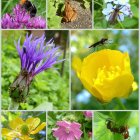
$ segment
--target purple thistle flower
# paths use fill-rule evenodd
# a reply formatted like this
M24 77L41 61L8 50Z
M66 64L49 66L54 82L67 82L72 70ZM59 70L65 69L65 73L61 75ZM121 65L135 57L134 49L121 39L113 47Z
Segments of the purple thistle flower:
M46 28L46 23L45 19L41 18L43 17L38 16L31 18L29 13L25 10L27 9L22 8L22 6L18 4L14 7L13 12L11 15L6 13L7 14L3 15L2 20L2 28L5 29L9 28L13 29L26 28L30 28L41 29Z
M57 140L80 140L81 136L83 132L80 130L81 124L74 122L70 123L72 122L62 121L58 121L57 124L58 128L54 128L53 131L53 136L57 138L59 139Z
M17 43L15 42L16 47L20 58L21 64L21 69L20 73L10 87L10 97L16 102L24 102L29 91L29 86L31 83L34 76L45 70L49 69L49 68L53 67L53 65L63 61L64 60L58 60L60 54L58 51L59 47L55 47L55 46L53 43L53 39L50 39L46 44L45 41L45 35L39 38L33 38L32 35L28 36L27 34L24 42L22 47L20 47L20 38Z
M21 70L26 70L27 72L32 74L32 76L34 76L39 73L47 69L52 67L55 64L62 61L63 60L57 61L57 60L60 55L61 54L57 53L58 51L58 47L54 47L53 40L54 39L52 39L45 44L45 35L41 36L43 37L37 38L32 40L32 35L28 36L27 34L22 49L20 46L20 38L16 44L15 42L17 50L20 57L21 63Z
M13 20L11 16L12 15L6 14L5 14L2 19L2 24L1 22L2 26L3 29L10 28L14 28L15 26L14 22L13 24ZM17 26L18 26L18 25L17 24Z
M36 17L34 17L30 19L30 21L26 24L26 28L30 29L33 28L37 28L44 29L42 28L46 27L46 22L47 21L43 20L44 19L40 16Z

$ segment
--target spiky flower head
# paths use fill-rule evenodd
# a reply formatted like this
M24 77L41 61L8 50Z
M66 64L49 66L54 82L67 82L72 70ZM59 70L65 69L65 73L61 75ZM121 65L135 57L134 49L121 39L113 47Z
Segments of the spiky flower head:
M17 43L15 42L16 47L20 58L21 64L21 69L20 73L10 87L10 97L16 102L24 102L29 91L29 86L33 79L35 75L39 74L39 73L52 67L53 67L53 65L62 61L64 60L58 60L58 59L60 55L59 50L58 52L59 47L55 47L55 44L53 44L53 39L50 39L46 44L45 39L45 35L39 38L33 38L33 36L31 34L29 37L27 33L26 38L21 48L20 43L20 38Z
M14 29L27 28L30 29L28 28L32 29L30 28L41 29L46 28L46 23L45 19L44 19L41 17L40 16L30 17L30 13L25 10L21 5L17 4L13 9L13 13L9 14L8 13L4 14L2 18L2 22L1 24L3 29Z

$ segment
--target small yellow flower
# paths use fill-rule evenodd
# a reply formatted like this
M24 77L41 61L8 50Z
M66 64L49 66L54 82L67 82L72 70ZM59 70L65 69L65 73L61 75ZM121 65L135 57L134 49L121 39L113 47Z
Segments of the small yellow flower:
M76 71L77 75L83 84L86 89L101 102L110 102L113 98L117 97L122 98L128 97L132 90L132 86L134 81L134 78L131 72L130 63L130 59L128 53L123 53L119 51L115 50L104 49L104 50L99 51L91 54L84 58L83 62L77 57L73 57L72 64L73 69Z
M33 117L26 119L25 121L21 119L23 118L15 118L14 120L10 121L9 125L10 129L6 128L2 128L2 136L6 137L7 139L8 140L12 140L18 138L20 140L33 140L32 136L31 138L30 136L37 133L41 130L46 126L46 123L44 122L40 124L40 119L38 118L34 118Z

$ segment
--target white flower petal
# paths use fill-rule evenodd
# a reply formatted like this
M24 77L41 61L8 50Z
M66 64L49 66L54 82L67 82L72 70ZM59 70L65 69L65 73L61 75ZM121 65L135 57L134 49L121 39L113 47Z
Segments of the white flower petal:
M125 5L130 1L128 0L115 0L114 3L114 4Z
M108 3L107 6L107 8L103 9L102 13L105 15L107 15L111 13L114 9L112 4L110 3Z
M106 19L108 22L111 15L111 12L110 14L106 16Z
M119 21L123 21L124 19L124 14L123 13L119 13L117 17L118 22Z
M131 13L130 7L125 6L119 11L121 12L126 16L127 16L131 15L132 11Z
M102 13L105 15L108 15L109 13L110 12L106 9L108 8L104 9L103 9Z
M109 10L113 10L113 5L110 3L107 4L107 9Z

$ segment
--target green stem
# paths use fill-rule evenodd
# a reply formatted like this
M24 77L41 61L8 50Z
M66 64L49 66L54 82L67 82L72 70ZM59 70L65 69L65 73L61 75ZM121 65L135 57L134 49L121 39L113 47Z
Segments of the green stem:
M118 21L122 29L124 29L124 28L123 24L119 21Z
M9 108L7 109L12 110L17 110L19 106L19 103L18 103L11 99L11 101L9 105Z
M122 110L126 110L126 108L119 98L116 98L116 101Z
M101 6L102 8L103 6L103 5L96 1L93 2Z

